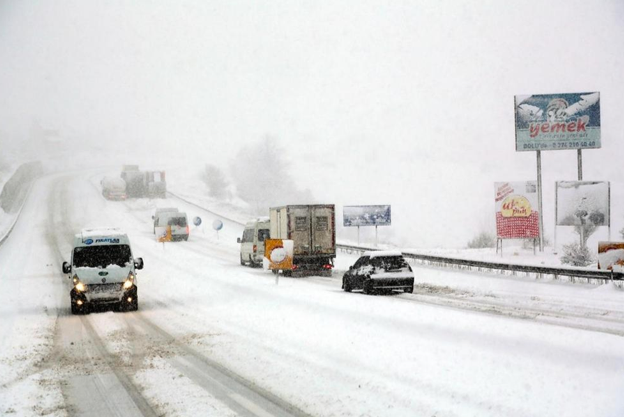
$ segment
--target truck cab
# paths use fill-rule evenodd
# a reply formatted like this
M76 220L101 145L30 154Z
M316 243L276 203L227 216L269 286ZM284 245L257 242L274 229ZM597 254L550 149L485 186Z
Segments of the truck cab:
M264 241L270 238L270 221L268 217L261 217L248 222L245 225L242 238L238 238L237 241L240 245L240 261L241 265L257 266L262 264L265 250Z
M73 245L70 262L63 262L63 273L67 274L73 285L70 294L71 310L72 314L87 313L93 305L112 305L123 311L134 311L138 309L137 271L143 268L143 258L134 258L128 237L121 229L102 228L104 229L86 229L75 235Z

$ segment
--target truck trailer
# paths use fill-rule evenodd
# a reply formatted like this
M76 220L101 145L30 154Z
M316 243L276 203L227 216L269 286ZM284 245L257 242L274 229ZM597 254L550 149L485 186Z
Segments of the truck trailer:
M335 205L289 205L270 209L270 233L271 239L286 239L294 241L293 274L302 275L322 275L331 276L333 265L333 261L336 255Z

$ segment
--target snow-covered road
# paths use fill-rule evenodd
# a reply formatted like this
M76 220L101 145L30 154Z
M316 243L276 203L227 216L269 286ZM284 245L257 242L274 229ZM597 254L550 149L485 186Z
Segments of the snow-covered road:
M281 278L277 286L273 274L239 266L236 238L241 235L241 225L227 221L219 236L209 227L215 216L177 199L110 202L101 198L97 185L104 172L54 174L36 182L13 233L0 248L0 415L149 415L272 416L297 415L332 416L501 416L612 416L624 414L624 306L622 293L609 286L597 287L422 268L415 269L418 284L414 294L379 296L343 293L340 288L340 274L356 257L340 253L333 278ZM84 316L69 315L69 281L60 271L62 260L68 260L72 235L83 228L95 226L119 226L129 233L135 255L143 257L146 267L138 274L139 312L123 313L100 311ZM158 244L153 237L151 218L155 206L177 206L193 217L200 214L206 226L192 230L189 242Z

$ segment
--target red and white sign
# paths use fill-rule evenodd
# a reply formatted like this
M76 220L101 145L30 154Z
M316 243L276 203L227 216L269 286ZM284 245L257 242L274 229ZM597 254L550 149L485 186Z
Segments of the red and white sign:
M539 216L537 210L537 188L535 180L525 182L503 182L495 183L496 228L498 238L509 239L519 238L522 239L539 237Z

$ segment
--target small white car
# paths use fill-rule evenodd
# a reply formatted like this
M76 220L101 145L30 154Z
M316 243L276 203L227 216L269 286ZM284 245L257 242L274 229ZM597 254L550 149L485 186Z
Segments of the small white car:
M70 264L64 261L62 269L73 282L73 287L70 292L71 314L87 313L93 305L109 304L117 307L123 311L134 311L138 309L137 271L143 268L143 258L134 258L127 235L119 229L85 229L79 234L75 235Z

